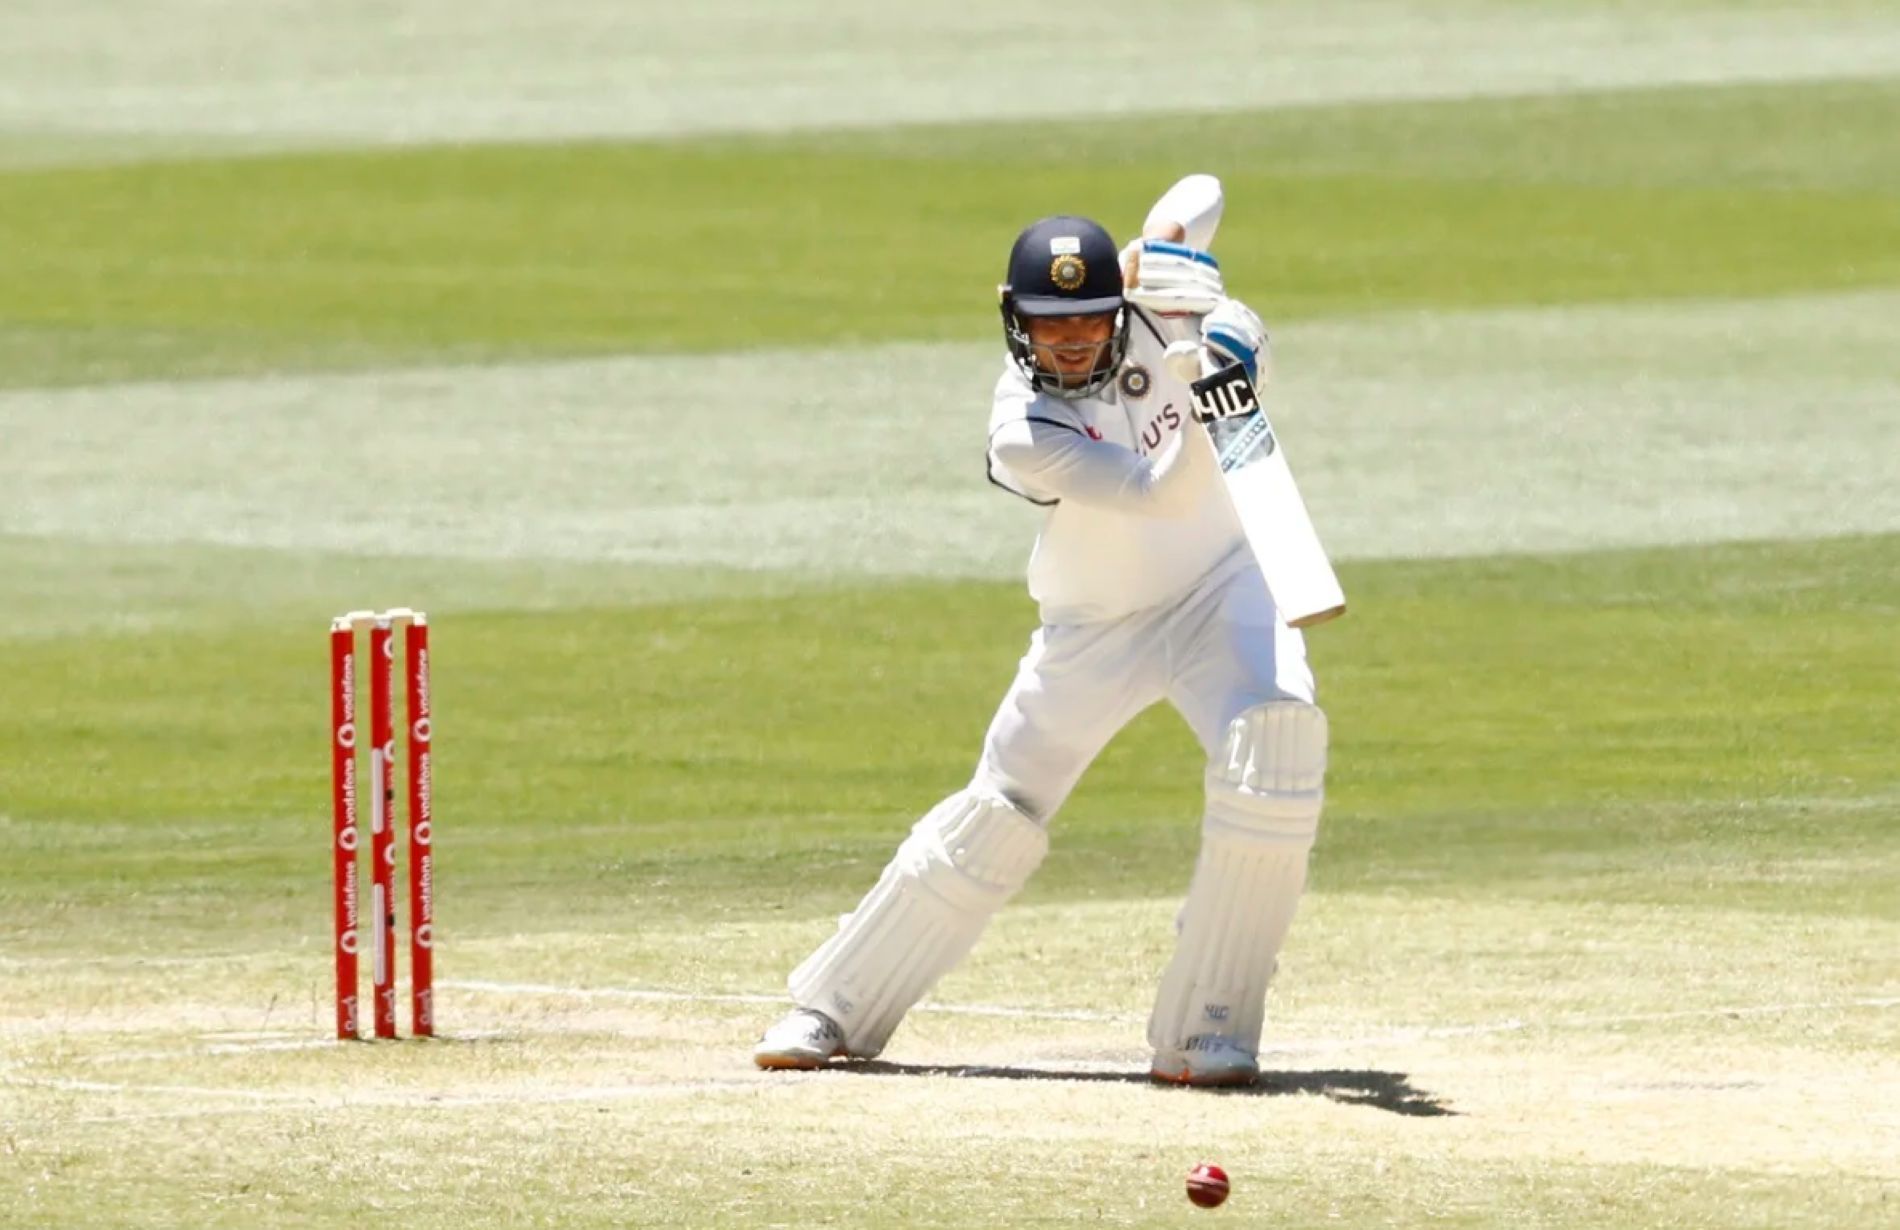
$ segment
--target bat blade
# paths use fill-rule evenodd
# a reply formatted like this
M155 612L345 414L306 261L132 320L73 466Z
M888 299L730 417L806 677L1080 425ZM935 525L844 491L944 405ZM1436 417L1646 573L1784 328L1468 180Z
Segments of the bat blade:
M1243 368L1235 364L1192 383L1196 404L1202 409L1226 490L1278 610L1289 625L1301 629L1326 622L1346 612L1345 596L1314 527L1270 420Z

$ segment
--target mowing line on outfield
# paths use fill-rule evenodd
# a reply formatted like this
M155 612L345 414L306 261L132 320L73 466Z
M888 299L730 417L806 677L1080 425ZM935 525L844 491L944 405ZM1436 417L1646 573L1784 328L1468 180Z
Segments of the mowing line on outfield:
M898 345L604 359L0 392L0 534L112 545L229 547L437 558L737 568L816 576L1018 577L1034 526L1033 509L990 492L965 466L999 362L992 343ZM1302 322L1290 331L1276 420L1299 449L1301 485L1338 558L1447 557L1890 532L1900 528L1900 495L1881 461L1900 425L1893 389L1900 365L1880 324L1900 310L1900 290L1772 298L1384 314ZM390 495L362 525L328 516L363 482L383 483ZM726 433L710 438L676 407L722 404ZM370 431L388 446L378 457L361 458L344 445ZM905 371L918 392L893 402L883 372ZM443 416L453 416L463 448L439 448ZM917 434L917 416L955 428ZM1776 338L1771 363L1752 339Z
M679 7L573 0L550 6L491 0L411 0L400 25L384 19L389 6L360 0L284 5L218 5L217 37L209 35L202 0L140 0L140 4L8 5L0 29L0 126L34 138L18 156L60 161L130 155L148 141L160 150L235 143L246 148L678 135L1153 111L1152 5L1133 0L1096 0L1085 57L1045 53L1058 30L1009 0L968 0L952 6L882 6L874 23L850 0ZM1200 25L1221 35L1194 41L1197 71L1174 74L1161 93L1170 109L1225 110L1238 107L1877 75L1896 71L1895 21L1874 11L1838 13L1816 5L1535 5L1504 3L1259 4L1218 0L1198 7ZM48 48L112 47L112 55L48 55ZM124 37L127 9L139 11L139 37Z

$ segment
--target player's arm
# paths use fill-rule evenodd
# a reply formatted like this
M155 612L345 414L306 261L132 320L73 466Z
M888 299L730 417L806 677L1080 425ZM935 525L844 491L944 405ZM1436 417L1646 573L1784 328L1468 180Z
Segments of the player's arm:
M1152 207L1144 223L1143 237L1181 243L1202 251L1210 249L1224 209L1224 193L1220 181L1212 175L1198 174L1185 177L1170 188Z
M1039 502L1069 501L1135 515L1181 520L1193 514L1216 470L1212 449L1201 426L1187 422L1158 456L1148 458L1118 444L1092 439L1080 430L1053 420L1024 417L1002 423L990 436L991 463L1012 480L1012 485Z
M1163 317L1201 315L1212 309L1225 295L1218 263L1208 251L1219 226L1224 206L1224 194L1220 181L1211 175L1197 174L1179 180L1155 203L1145 219L1140 238L1122 250L1121 261L1125 292L1134 303Z

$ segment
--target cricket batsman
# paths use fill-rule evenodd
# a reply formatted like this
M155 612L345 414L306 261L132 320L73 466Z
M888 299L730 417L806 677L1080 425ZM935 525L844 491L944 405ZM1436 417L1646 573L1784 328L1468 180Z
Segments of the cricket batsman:
M1203 419L1211 416L1164 357L1171 342L1199 345L1203 372L1242 366L1256 383L1268 374L1268 338L1257 315L1227 294L1209 247L1224 204L1219 181L1199 174L1176 183L1151 210L1141 238L1120 252L1104 228L1082 217L1049 217L1020 232L999 295L1008 360L995 389L987 449L992 483L1047 510L1027 570L1041 622L988 729L972 781L919 819L865 898L788 978L795 1009L767 1030L753 1053L759 1067L803 1069L880 1054L905 1013L972 949L990 918L1022 888L1048 852L1048 825L1090 763L1118 730L1163 698L1187 720L1205 753L1205 807L1199 856L1147 1028L1154 1079L1203 1087L1254 1082L1267 990L1302 892L1322 805L1328 733L1300 633L1277 611L1226 491Z

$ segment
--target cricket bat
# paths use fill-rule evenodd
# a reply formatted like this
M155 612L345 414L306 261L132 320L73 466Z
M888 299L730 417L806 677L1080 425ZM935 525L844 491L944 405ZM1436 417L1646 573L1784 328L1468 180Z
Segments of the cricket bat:
M1186 340L1169 345L1164 359L1172 373L1191 385L1200 420L1205 424L1216 453L1224 485L1277 608L1289 625L1301 629L1323 623L1345 613L1346 600L1296 485L1276 435L1244 366L1236 364L1214 372L1203 372L1203 346ZM1211 248L1224 209L1224 192L1218 180L1210 175L1193 175L1180 180L1152 207L1142 229L1143 236ZM1149 305L1165 316L1175 304ZM1139 280L1131 282L1130 294L1139 301Z
M1225 487L1276 606L1289 625L1298 629L1318 625L1345 613L1347 602L1297 487L1276 434L1244 366L1234 364L1202 376L1200 344L1179 342L1169 348L1166 361L1177 376L1190 382L1195 402L1214 447Z

